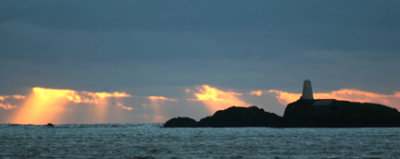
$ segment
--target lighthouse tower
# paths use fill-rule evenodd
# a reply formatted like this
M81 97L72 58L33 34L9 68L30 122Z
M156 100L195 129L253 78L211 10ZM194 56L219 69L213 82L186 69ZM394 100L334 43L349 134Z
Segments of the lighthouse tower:
M306 100L313 100L313 94L312 90L311 81L309 80L305 80L303 85L303 89L301 98L299 99Z

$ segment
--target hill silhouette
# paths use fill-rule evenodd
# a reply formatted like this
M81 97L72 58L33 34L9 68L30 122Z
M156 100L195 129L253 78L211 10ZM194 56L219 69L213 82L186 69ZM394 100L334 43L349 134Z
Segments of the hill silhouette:
M218 111L211 116L206 117L197 122L193 119L186 117L173 118L167 121L164 125L164 127L396 127L400 126L400 113L395 109L383 105L370 103L359 103L346 101L328 100L301 100L288 104L282 117L270 112L265 112L263 109L256 106L246 107L241 107L233 106L227 109Z
M273 113L266 112L261 108L254 106L248 107L236 107L234 106L224 110L217 111L214 115L201 119L198 123L198 127L243 127L266 126L271 126L277 122L281 121L281 117Z
M388 107L383 105L370 103L360 103L344 101L330 100L299 100L295 102L288 105L285 110L284 115L288 126L299 127L381 127L400 126L400 113L396 109Z

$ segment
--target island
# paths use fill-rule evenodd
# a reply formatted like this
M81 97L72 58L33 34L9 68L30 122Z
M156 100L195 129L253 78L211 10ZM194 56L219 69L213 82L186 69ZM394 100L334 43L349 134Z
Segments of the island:
M305 80L303 88L303 94L299 100L289 104L286 107L283 116L279 116L273 113L267 112L257 106L243 107L233 106L226 109L217 111L211 116L203 118L199 121L186 117L179 117L168 120L164 125L165 128L172 127L400 127L400 114L396 109L383 105L371 103L362 103L345 101L341 101L333 99L313 99L311 84L310 80Z

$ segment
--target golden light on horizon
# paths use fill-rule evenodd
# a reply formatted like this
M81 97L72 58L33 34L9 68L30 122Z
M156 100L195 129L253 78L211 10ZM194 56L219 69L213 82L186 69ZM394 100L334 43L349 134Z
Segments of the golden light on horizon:
M121 108L129 111L133 110L133 108L131 107L129 107L125 105L120 102L117 102L116 105Z
M276 97L280 104L284 105L285 106L289 103L296 101L299 99L300 99L301 94L299 93L292 93L284 91L279 90L275 90L271 89L272 90L268 90L268 93L271 93L276 95Z
M4 122L8 123L23 124L44 124L51 123L58 124L75 122L88 123L125 122L126 119L130 119L126 111L136 110L136 108L124 105L125 98L131 97L130 94L123 92L101 92L79 91L68 89L58 89L34 87L28 95L10 95L0 96L0 108L7 116L3 117ZM284 106L299 99L302 94L278 90L260 90L246 91L245 93L221 89L208 85L203 85L184 89L186 97L174 99L163 96L152 96L138 97L146 100L142 103L143 109L137 109L146 119L150 122L164 122L173 110L180 106L184 107L194 104L203 107L211 114L218 110L222 110L232 106L249 106L254 102L263 98L275 100L272 95ZM396 108L400 111L400 92L396 92L392 94L382 94L352 89L341 89L328 92L314 93L314 99L334 99L365 103L365 102L382 104ZM177 99L187 99L177 101Z
M19 101L25 99L26 97L22 95L11 95L9 96L0 96L0 108L4 109L5 110L13 109L17 108L17 105L14 103L10 103L10 101Z
M13 109L17 107L18 106L8 103L0 103L0 108L7 110L9 109Z
M198 101L202 102L210 113L214 113L215 111L225 109L231 106L247 106L252 105L239 98L243 94L231 91L224 91L212 86L208 85L202 85L198 87L197 86L197 91L198 92L194 93L195 99L192 100L194 101Z
M250 93L250 95L261 96L263 95L263 91L261 90L253 90L255 91L250 91L249 95Z
M19 100L27 98L25 97L27 96L19 95L12 95L10 96L0 96L0 101L3 101L9 99L14 99Z
M59 115L63 112L64 106L67 103L68 99L63 97L67 96L74 95L74 91L70 90L64 90L48 89L36 87L32 89L32 93L28 97L24 104L17 113L12 119L12 123L25 124L45 124L51 122L59 122L63 118Z
M153 115L153 122L164 122L166 120L164 116L162 114L162 110L160 106L160 104L161 104L167 101L171 101L175 102L178 100L170 98L169 98L162 96L149 96L147 97L150 101L150 106L152 107Z
M50 122L53 123L62 123L66 110L73 108L68 107L68 103L81 104L79 103L88 104L93 108L89 115L93 117L93 122L106 122L107 117L108 105L108 98L126 98L132 96L124 92L93 92L83 91L79 92L74 90L68 89L55 89L49 88L33 87L32 91L21 108L14 115L11 120L11 123L24 124L45 124ZM120 102L115 103L120 107L124 109L129 110L130 107L125 106ZM16 98L22 98L21 96Z
M162 101L178 101L175 99L169 98L162 96L148 96L148 99L155 102Z

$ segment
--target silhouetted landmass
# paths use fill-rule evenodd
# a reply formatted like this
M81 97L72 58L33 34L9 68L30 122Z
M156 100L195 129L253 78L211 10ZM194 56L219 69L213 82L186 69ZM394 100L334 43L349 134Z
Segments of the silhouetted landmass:
M288 104L285 110L283 118L273 113L266 112L261 108L255 106L249 107L236 107L234 106L224 110L217 111L214 115L206 117L197 122L193 119L185 117L186 118L174 118L168 121L164 125L164 127L396 127L400 126L400 113L395 109L380 104L364 103L358 103L345 101L329 100L301 100Z
M249 107L239 107L233 106L227 109L218 111L213 115L206 117L202 119L198 122L190 118L184 117L185 118L180 117L171 119L167 121L164 125L164 127L256 127L277 126L283 121L281 117L273 113L266 112L261 108L255 106Z
M49 123L45 126L49 127L53 127L55 126L51 123Z
M266 112L261 108L255 106L249 107L236 107L234 106L224 110L217 111L213 116L211 116L201 119L198 123L198 127L248 127L267 126L271 126L282 120L281 117L273 113Z
M164 125L166 127L196 127L198 125L196 121L197 120L191 119L193 118L183 117L176 117L178 118L174 118L167 121Z
M379 104L365 103L358 103L345 101L327 100L299 100L295 102L290 104L286 108L284 113L284 117L287 123L287 126L296 127L383 127L400 126L400 113L396 109L385 106Z

